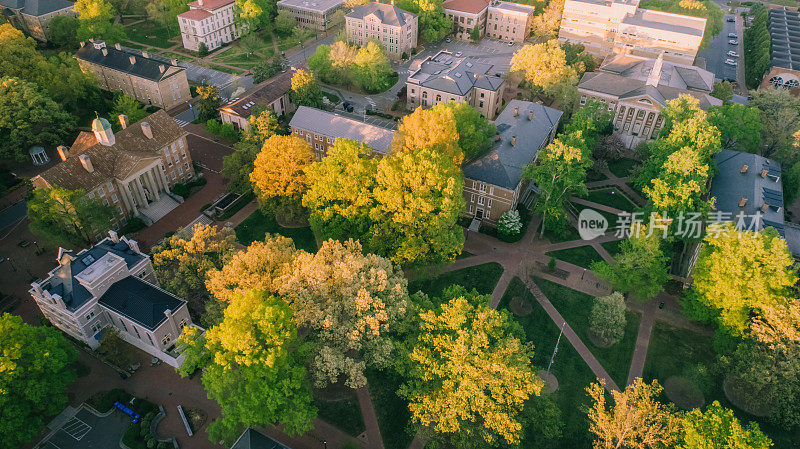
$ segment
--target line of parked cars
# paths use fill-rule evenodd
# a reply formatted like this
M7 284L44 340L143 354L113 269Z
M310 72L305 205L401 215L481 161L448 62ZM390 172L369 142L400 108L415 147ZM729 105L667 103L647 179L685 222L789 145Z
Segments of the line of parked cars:
M729 50L726 54L731 57L726 59L724 63L730 66L737 66L738 64L737 60L731 58L738 58L739 54L733 50ZM738 35L735 33L728 33L729 41L727 42L731 45L738 45ZM726 21L730 22L736 21L731 16Z

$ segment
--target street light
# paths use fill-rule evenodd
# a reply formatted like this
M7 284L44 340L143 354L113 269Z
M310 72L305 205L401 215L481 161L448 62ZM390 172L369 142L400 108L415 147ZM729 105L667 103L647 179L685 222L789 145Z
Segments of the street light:
M10 264L14 272L18 271L17 270L13 263L13 261L10 257L6 259Z
M36 248L36 253L37 255L41 254L41 250L36 241L33 242Z

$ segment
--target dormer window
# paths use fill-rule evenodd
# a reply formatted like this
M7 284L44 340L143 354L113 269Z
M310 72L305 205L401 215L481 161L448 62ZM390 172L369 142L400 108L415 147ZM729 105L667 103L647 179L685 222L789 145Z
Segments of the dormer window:
M742 198L741 198L739 202L738 207L742 208L743 207L747 204L748 199L744 197Z
M740 173L742 173L743 174L748 172L749 166L747 164L743 164L741 168Z

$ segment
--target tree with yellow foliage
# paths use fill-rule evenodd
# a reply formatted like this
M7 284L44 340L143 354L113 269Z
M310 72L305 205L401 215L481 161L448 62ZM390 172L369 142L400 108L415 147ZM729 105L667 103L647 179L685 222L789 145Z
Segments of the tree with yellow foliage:
M323 96L321 88L315 76L310 70L299 69L292 75L291 84L291 88L290 96L293 103L299 106L305 106L319 108L323 107Z
M417 149L427 148L450 157L455 165L459 166L463 160L464 156L459 144L459 137L453 109L442 103L438 103L430 109L419 107L412 113L403 117L400 123L392 141L392 153L395 154L406 151L413 151Z
M559 45L556 39L541 43L525 45L514 54L511 61L511 70L521 72L525 80L532 85L545 90L557 85L566 83L573 84L577 83L577 74L574 68L567 64L566 53Z
M276 198L291 199L298 196L305 191L307 184L304 171L315 159L309 143L304 140L293 135L288 136L272 135L264 144L254 163L254 169L250 176L250 180L253 185L255 193L262 204L266 201Z

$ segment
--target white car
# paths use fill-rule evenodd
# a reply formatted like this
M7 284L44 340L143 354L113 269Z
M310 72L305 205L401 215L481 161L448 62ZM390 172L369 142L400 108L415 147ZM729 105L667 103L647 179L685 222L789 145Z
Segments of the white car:
M456 57L458 57L462 56L463 53L460 51L457 52L453 55Z
M449 38L446 38L446 42L449 43L452 41L451 38L447 37Z
M733 51L729 51L728 50L727 55L738 59L739 55L737 52Z
M730 38L737 38L738 36L737 34L733 33L729 33L728 36Z
M738 64L737 61L736 61L732 59L726 59L725 62L726 65L735 66L739 65Z
M513 41L510 41L506 44L509 46L513 46L514 44L514 42Z
M730 40L727 42L731 45L738 45L738 40Z

